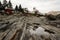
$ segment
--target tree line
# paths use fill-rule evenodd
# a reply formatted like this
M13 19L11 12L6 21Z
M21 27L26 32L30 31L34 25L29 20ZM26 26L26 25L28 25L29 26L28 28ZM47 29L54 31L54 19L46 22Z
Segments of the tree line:
M4 0L2 4L0 0L0 12L3 10L7 9L5 8L10 9L17 11L23 12L23 8L22 7L20 3L19 8L17 4L14 9L13 8L11 1L9 0L9 2L8 2L5 0Z

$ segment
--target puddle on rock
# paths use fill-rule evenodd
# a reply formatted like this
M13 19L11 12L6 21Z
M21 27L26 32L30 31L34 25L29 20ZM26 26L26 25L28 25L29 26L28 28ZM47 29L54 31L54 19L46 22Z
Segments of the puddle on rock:
M34 30L33 31L33 26L30 26L29 31L31 35L35 34L36 35L45 35L43 34L48 35L49 35L49 33L44 31L46 30L45 29L41 27L39 27Z

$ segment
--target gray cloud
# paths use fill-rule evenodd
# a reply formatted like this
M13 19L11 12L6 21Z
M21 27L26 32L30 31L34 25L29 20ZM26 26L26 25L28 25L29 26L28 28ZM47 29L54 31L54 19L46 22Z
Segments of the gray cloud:
M15 8L15 4L16 5L22 4L23 7L26 7L30 10L32 10L33 7L35 7L41 12L47 12L53 10L60 10L60 0L17 0L19 1L15 0L11 0L12 3ZM3 0L1 0L1 1L2 1Z

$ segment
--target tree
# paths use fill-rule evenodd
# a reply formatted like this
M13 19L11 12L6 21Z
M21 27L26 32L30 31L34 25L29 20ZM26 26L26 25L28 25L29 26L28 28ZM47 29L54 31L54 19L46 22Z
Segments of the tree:
M0 13L1 11L1 7L2 5L0 1L0 3Z
M2 5L1 1L0 3L0 7Z
M18 11L18 6L16 4L15 10Z
M5 0L3 1L3 5L6 5L7 3L7 1Z
M19 7L19 11L23 13L24 13L24 11L20 3Z
M5 0L3 0L3 3L2 8L5 10L6 7L8 7L7 1Z
M12 8L12 4L10 0L9 0L8 4L8 8Z
M20 3L19 7L19 11L21 11L22 7Z

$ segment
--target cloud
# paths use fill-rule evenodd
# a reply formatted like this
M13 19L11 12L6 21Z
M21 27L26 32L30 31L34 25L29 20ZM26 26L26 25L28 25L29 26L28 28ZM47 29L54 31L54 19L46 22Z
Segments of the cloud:
M25 7L29 9L30 10L32 10L33 7L35 7L41 12L47 12L53 10L60 10L60 0L18 0L20 1L16 0L11 0L12 3L15 8L15 5L17 5L21 4L23 8L24 7Z

